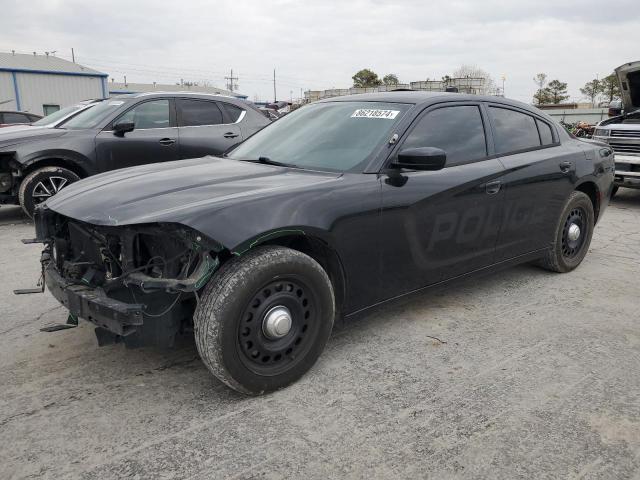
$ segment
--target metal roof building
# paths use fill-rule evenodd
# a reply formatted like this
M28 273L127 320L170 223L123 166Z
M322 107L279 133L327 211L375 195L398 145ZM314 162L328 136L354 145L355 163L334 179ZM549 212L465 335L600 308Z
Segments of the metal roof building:
M50 55L35 55L0 52L0 110L16 110L45 115L53 112L61 108L84 100L108 97L107 82L107 74L85 67L79 64Z

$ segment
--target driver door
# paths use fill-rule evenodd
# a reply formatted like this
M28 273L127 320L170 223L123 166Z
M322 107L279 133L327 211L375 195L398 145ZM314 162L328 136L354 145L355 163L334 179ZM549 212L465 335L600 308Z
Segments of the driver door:
M494 261L495 246L504 211L504 194L500 182L505 170L500 162L491 156L490 127L480 103L459 103L440 104L430 108L418 118L392 155L391 162L405 148L434 147L444 150L448 161L443 169L435 171L388 169L382 183L382 208L381 224L384 231L381 247L382 298L389 298L449 279L489 265Z
M151 163L178 160L179 138L175 117L174 99L159 99L155 98L143 101L135 105L121 115L96 136L96 152L99 170L103 172L116 169ZM134 123L134 130L123 134L116 134L113 130L113 125L129 122Z

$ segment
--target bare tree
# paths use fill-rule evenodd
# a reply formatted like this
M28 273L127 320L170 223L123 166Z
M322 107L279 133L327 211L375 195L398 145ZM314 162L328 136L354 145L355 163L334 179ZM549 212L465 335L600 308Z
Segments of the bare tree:
M486 94L490 93L495 92L496 88L496 84L494 80L489 73L482 69L474 65L464 64L457 69L453 72L452 77L455 78L481 78L485 79L484 89Z
M533 96L534 100L537 105L541 105L550 102L549 94L545 87L547 80L547 75L544 73L539 73L532 79L538 88L536 92Z

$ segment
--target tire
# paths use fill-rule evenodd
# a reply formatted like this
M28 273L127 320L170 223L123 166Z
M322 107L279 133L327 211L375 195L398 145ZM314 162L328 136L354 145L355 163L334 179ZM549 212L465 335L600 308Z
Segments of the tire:
M195 339L199 353L204 363L214 376L231 388L244 394L257 395L283 388L303 376L314 364L324 348L332 330L335 314L335 305L332 285L326 272L316 261L301 252L278 246L266 246L253 249L241 257L235 258L226 263L206 285L194 314ZM285 333L269 331L269 320L273 320L283 313L282 306L290 312L291 328Z
M33 215L36 205L44 201L52 196L60 190L70 184L80 179L80 177L70 170L61 167L51 166L38 169L30 173L22 180L19 190L19 203L23 210L29 217L33 217Z
M577 267L582 261L586 255L592 238L595 222L593 205L590 199L584 192L574 191L570 196L560 216L552 245L545 255L537 264L548 270L561 273L569 272ZM574 240L570 232L572 224L578 226L578 237Z
M619 189L619 186L613 186L611 193L610 199L611 198L612 200L614 196L615 196Z

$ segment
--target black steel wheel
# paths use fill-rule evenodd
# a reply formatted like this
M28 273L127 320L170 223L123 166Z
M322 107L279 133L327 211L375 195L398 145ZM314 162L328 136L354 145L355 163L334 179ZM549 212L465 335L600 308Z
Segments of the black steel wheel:
M335 313L333 289L327 273L316 261L301 252L278 246L256 247L244 255L227 262L202 291L200 302L194 314L195 339L203 362L216 377L235 390L248 394L259 394L281 388L300 378L316 361L328 340L333 324Z
M582 261L586 255L592 238L595 221L593 204L590 198L584 192L574 191L570 196L560 216L555 233L553 242L543 258L539 260L539 265L548 270L563 273L575 269Z
M316 317L315 305L317 302L314 291L300 278L292 277L284 277L268 283L256 291L242 315L242 320L238 326L238 342L242 360L248 369L262 375L275 375L289 368L305 355L319 326Z

